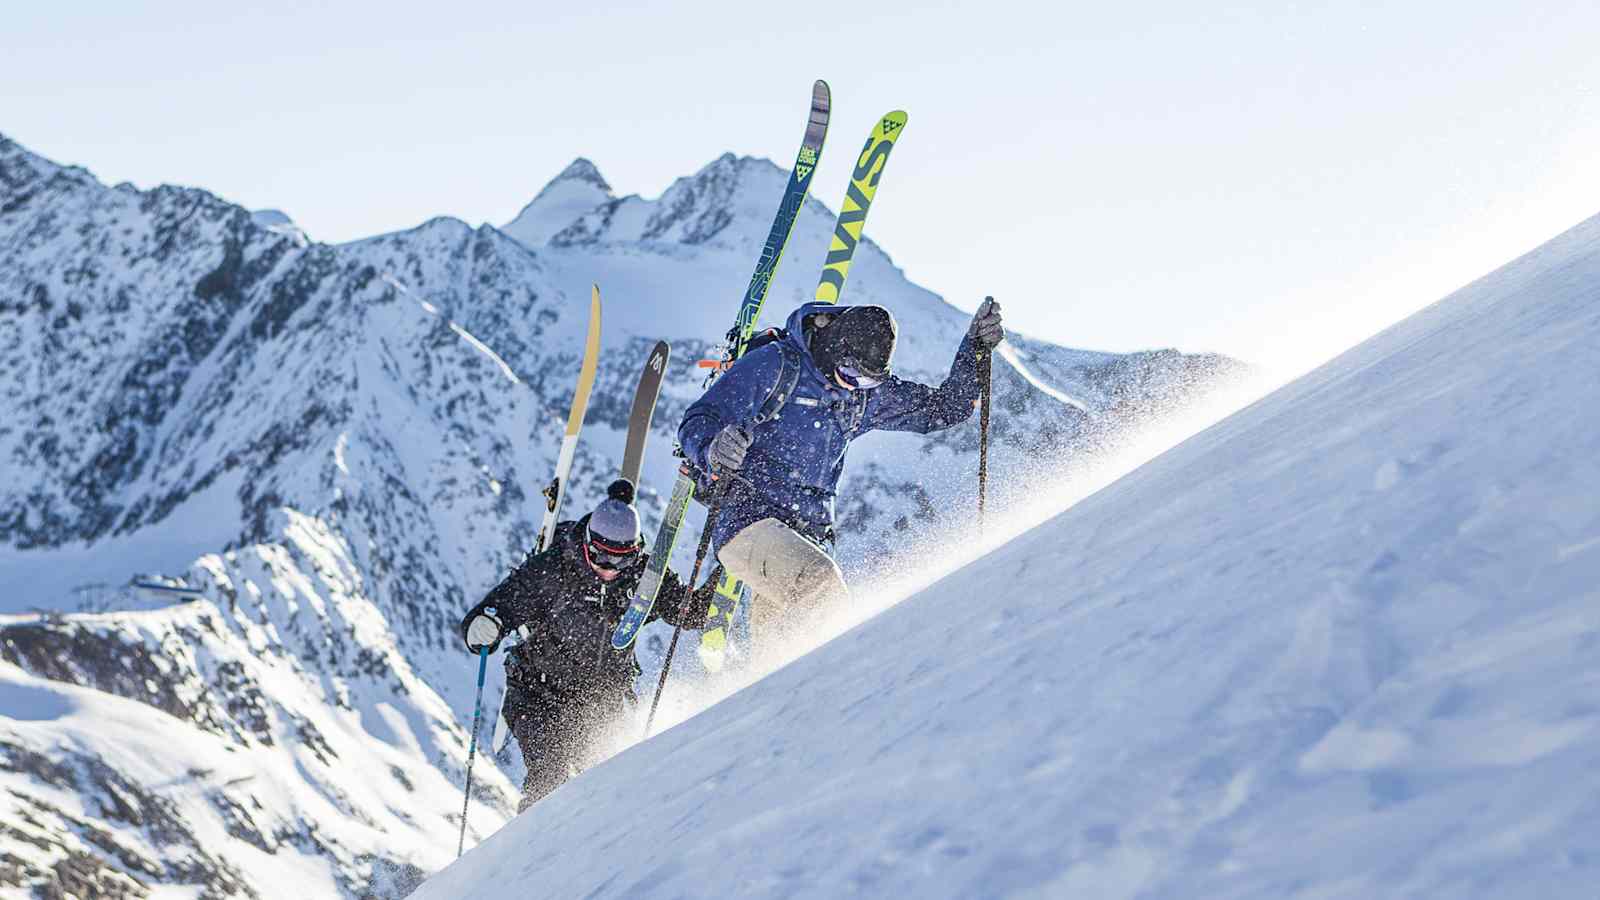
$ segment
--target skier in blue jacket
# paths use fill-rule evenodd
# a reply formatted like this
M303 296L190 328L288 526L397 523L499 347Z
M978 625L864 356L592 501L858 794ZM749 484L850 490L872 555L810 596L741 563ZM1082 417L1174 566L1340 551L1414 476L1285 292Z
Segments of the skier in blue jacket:
M746 583L759 597L751 624L754 638L762 648L806 627L811 618L847 596L842 574L824 546L831 543L835 496L849 441L871 430L926 433L952 427L970 417L978 397L977 352L992 350L1004 337L999 305L987 299L977 312L944 382L935 388L895 377L891 369L898 325L885 307L808 303L796 309L779 339L748 352L688 409L679 429L680 443L691 463L716 477L723 496L712 540L715 556L728 573Z

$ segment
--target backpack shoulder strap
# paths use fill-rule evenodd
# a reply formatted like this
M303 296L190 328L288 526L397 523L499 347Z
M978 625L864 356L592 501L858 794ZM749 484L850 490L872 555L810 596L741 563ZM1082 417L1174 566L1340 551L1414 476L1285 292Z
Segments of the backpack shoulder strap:
M852 437L857 435L865 415L867 405L871 397L870 392L863 390L851 391L852 410L847 434Z
M801 361L796 358L797 351L780 338L771 342L777 346L780 356L779 372L773 386L753 421L753 425L760 425L776 417L792 395L802 370Z

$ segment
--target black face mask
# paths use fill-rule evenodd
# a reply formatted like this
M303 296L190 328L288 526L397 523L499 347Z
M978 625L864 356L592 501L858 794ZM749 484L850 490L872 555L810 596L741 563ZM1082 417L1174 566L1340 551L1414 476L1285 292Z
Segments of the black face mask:
M824 373L832 373L846 367L880 381L890 374L897 333L897 324L889 310L879 306L845 306L824 325L815 329L810 337L809 346L813 360Z

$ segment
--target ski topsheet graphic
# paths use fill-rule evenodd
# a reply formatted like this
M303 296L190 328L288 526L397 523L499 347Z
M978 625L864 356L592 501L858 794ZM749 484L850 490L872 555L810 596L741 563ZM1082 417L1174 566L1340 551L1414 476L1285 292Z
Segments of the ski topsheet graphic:
M543 493L546 499L546 515L535 544L535 552L541 551L548 545L558 519L581 428L596 375L598 359L601 321L601 302L598 285L592 285L590 316L583 360L565 432L558 456L554 477Z
M907 112L896 110L881 117L859 154L840 210L814 298L818 301L837 303L842 295L855 250L864 232L865 222L889 156L908 120ZM743 584L724 573L719 581L697 649L702 665L709 671L719 671L724 664L729 629L740 605L747 599Z
M650 557L633 598L613 634L611 646L621 651L629 646L648 617L660 588L667 566L665 561L670 558L694 490L694 479L680 473L663 514L663 518L650 549Z
M819 79L813 86L812 103L805 134L781 203L737 314L734 326L729 332L726 364L730 364L742 356L747 349L767 293L808 192L814 171L819 162L827 132L831 108L831 96L827 83Z
M815 301L837 303L842 293L855 250L863 234L866 219L877 190L883 170L894 147L908 120L905 111L892 111L881 118L860 153L836 221L836 225L814 297Z
M814 85L806 130L787 185L761 256L736 314L735 323L728 336L728 349L723 367L735 361L748 344L767 292L806 196L826 138L831 106L831 95L827 83L819 79ZM612 637L612 646L620 651L630 646L653 609L658 590L694 489L694 476L684 468L679 474L652 548L646 573Z
M630 414L621 475L638 486L644 453L653 417L653 413L660 393L670 355L670 345L665 341L658 341L647 358L637 386Z
M546 516L536 539L535 552L540 552L547 546L553 534L564 498L577 443L597 372L601 318L601 302L598 285L592 285L589 323L585 343L585 352L553 478L542 492L546 500ZM486 745L496 756L503 748L511 735L504 715L504 694L500 711L496 718ZM513 642L526 637L524 632L509 636Z

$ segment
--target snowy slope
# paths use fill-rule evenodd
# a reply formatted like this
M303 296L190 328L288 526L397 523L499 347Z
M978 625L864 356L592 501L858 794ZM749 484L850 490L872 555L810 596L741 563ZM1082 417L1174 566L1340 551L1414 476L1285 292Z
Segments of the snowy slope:
M909 595L886 590L856 612L883 612L717 705L569 783L420 889L418 898L490 896L512 884L546 896L1289 897L1594 897L1600 881L1600 796L1595 789L1595 750L1600 734L1600 392L1600 218L1595 218L1244 410L991 551L951 549L960 567Z
M633 382L649 345L666 336L676 350L641 493L648 526L671 479L671 431L699 388L693 361L712 350L764 237L785 175L769 162L724 156L654 199L618 198L591 164L571 165L504 231L439 217L408 230L339 245L313 243L282 213L249 211L199 189L110 187L0 137L0 574L0 820L26 824L0 834L0 887L128 878L159 891L186 885L244 897L289 878L309 895L359 895L392 874L435 870L448 861L459 813L473 667L454 636L457 616L522 557L543 512L536 493L549 475L576 372L591 280L606 293L605 354L572 481L574 510L594 503L616 470ZM1015 338L1039 382L997 368L996 476L1122 439L1128 425L1169 415L1241 368L1230 360L1164 351L1117 357ZM965 523L971 506L976 432L972 424L938 436L876 436L851 457L842 558L856 569ZM966 317L902 275L879 248L863 242L848 297L893 305L908 333L901 368L937 379L960 337ZM811 288L833 216L818 202L806 209L770 305L777 317ZM474 835L504 822L518 768L480 765ZM127 745L91 725L101 714L138 718L151 743ZM659 628L640 643L647 666L660 655ZM498 660L488 694L499 696ZM157 744L166 756L139 762ZM210 861L190 867L197 846Z

